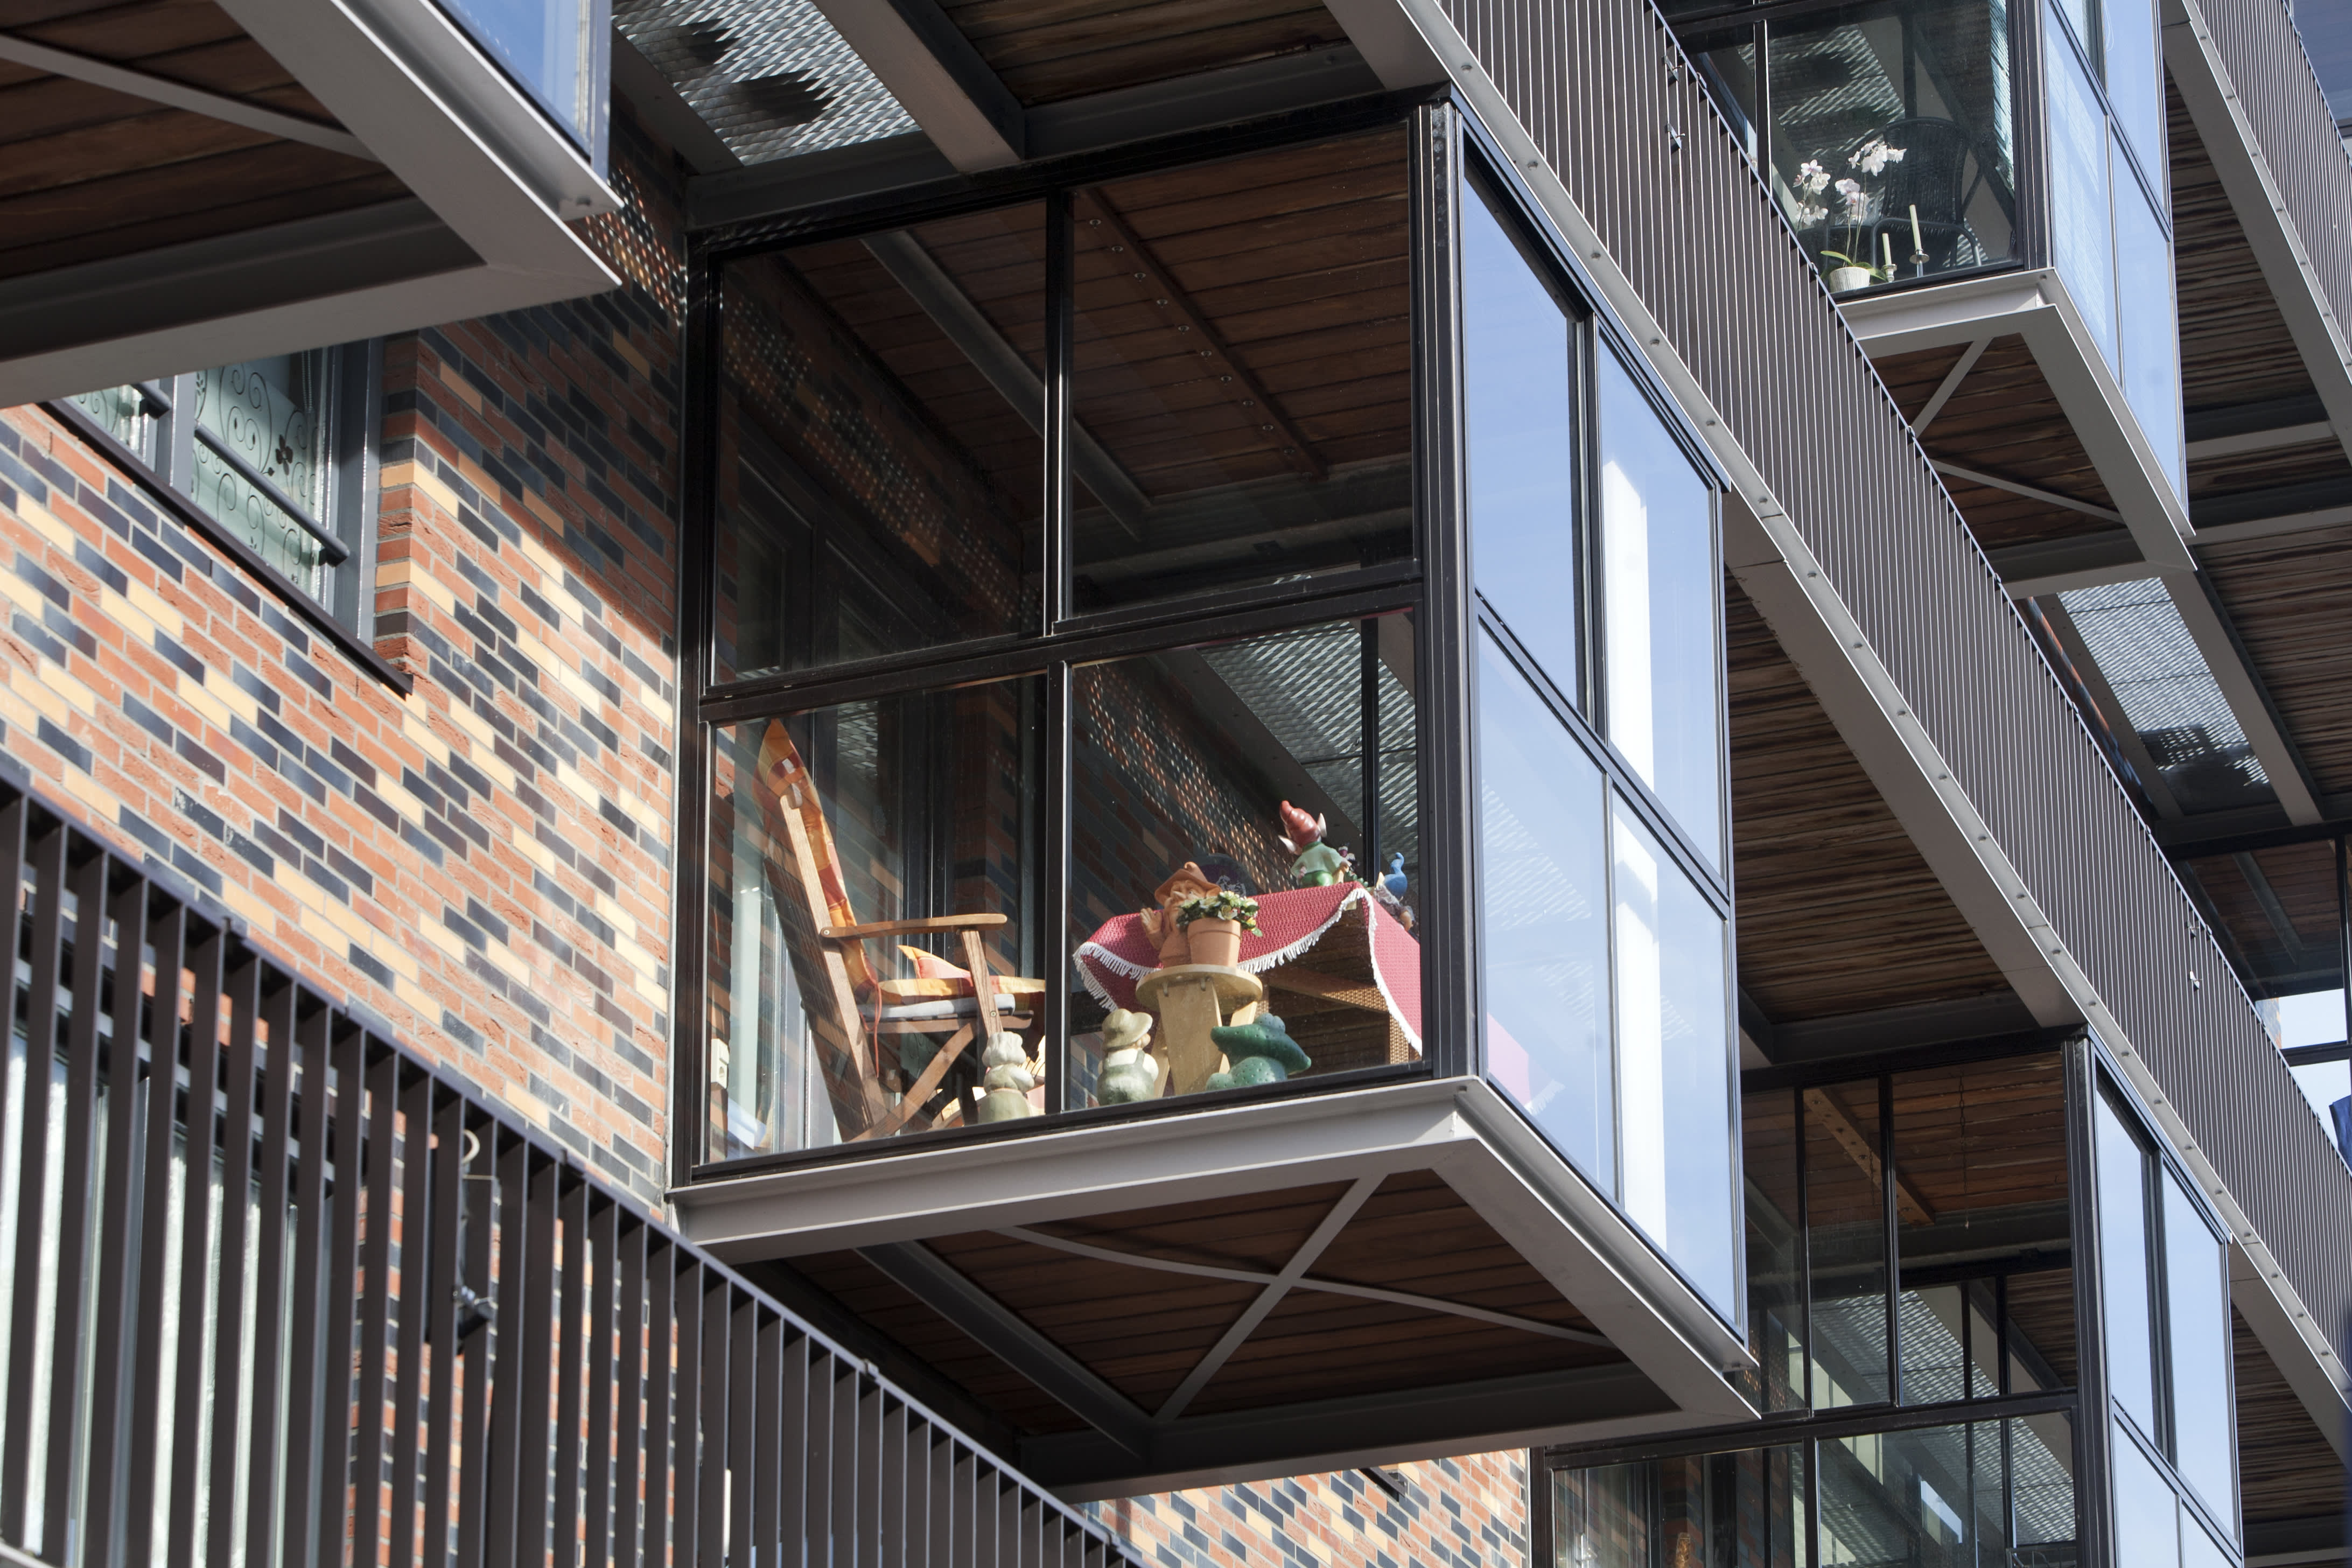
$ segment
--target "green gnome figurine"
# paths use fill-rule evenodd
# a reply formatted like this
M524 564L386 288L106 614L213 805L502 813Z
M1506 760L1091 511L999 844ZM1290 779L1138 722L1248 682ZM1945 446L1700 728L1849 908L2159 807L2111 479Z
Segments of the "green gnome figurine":
M1313 1064L1288 1033L1282 1018L1266 1013L1251 1024L1213 1027L1210 1032L1212 1040L1228 1059L1228 1069L1210 1076L1205 1088L1214 1089L1285 1081L1294 1073L1307 1070Z
M1280 802L1279 821L1287 833L1277 839L1285 849L1296 856L1291 870L1293 885L1301 889L1333 885L1346 875L1349 868L1346 854L1325 842L1328 818L1319 815L1313 817L1286 800Z
M1031 1070L1026 1051L1018 1034L1005 1032L993 1035L982 1056L984 1096L977 1114L977 1121L983 1123L1024 1118L1039 1114L1027 1097L1038 1081Z
M1129 1103L1152 1099L1159 1090L1161 1070L1160 1062L1147 1050L1154 1020L1149 1014L1116 1008L1106 1016L1101 1029L1105 1060L1097 1080L1097 1100L1102 1104Z

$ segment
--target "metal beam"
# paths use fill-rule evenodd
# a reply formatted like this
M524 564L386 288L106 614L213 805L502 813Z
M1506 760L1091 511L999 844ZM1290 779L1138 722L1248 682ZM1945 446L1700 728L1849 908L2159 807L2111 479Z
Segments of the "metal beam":
M2246 432L2188 442L2184 452L2190 462L2258 453L2329 439L2336 434L2332 422L2321 421Z
M2162 26L2164 61L2226 194L2336 434L2352 457L2352 335L2328 301L2281 183L2263 151L2198 0L2168 0L2167 14L2180 17ZM2326 244L2341 244L2341 232L2319 237ZM2332 225L2336 214L2329 209L2318 215Z
M821 11L958 171L972 172L1013 165L1027 156L1024 110L953 21L931 0L817 0Z
M1148 1460L1151 1447L1150 1423L1145 1413L1039 1331L918 1242L872 1246L859 1250L859 1257L935 1310L1132 1457Z
M2115 505L2110 516L2131 529L2146 558L2159 570L2183 570L2193 565L2185 542L2190 524L2184 500L2174 492L2170 478L2056 269L1996 275L1843 302L1843 315L1873 359L2015 332L2022 338ZM2085 504L2042 490L2034 499L2083 510Z
M1309 1274L1294 1280L1293 1289L1374 1300L1469 1319L1545 1337L1604 1347L1612 1346L1605 1336L1440 1298L1322 1279ZM1263 1271L1201 1264L1107 1247L1025 1227L1013 1226L999 1230L996 1235L1097 1260L1150 1270L1263 1286L1274 1282L1278 1276Z
M1718 1422L1677 1411L1662 1392L1630 1367L1614 1366L1444 1384L1423 1389L1198 1416L1155 1434L1153 1469L1139 1477L1115 1447L1087 1432L1027 1438L1016 1456L1023 1471L1066 1500L1084 1500L1160 1490L1219 1485L1297 1471L1288 1456L1312 1452L1318 1471L1450 1457L1472 1444L1499 1449L1559 1442L1625 1439Z
M1986 552L2011 598L2024 600L2075 589L2133 580L2154 574L2155 570L2142 555L2137 540L2126 529L2116 529L1994 549Z
M866 237L864 243L870 253L1034 430L1044 435L1045 391L1040 375L909 231L897 230ZM1072 472L1137 540L1151 504L1131 476L1091 435L1073 420L1070 434Z
M2026 481L1968 467L1937 458L1931 462L1937 472L1971 483L2001 490L2118 524L2126 523L2125 516L2113 509L2033 486Z
M1983 353L1994 340L1992 334L1979 337L1968 346L1912 423L1915 436L1923 436L1951 397L1955 395Z
M2240 639L2220 603L2207 574L2164 574L2164 584L2190 636L2206 662L2290 821L2300 824L2321 820L2316 791Z
M110 62L0 32L0 58L135 98L372 163L378 161L360 141L344 130Z
M1374 1193L1383 1178L1369 1174L1357 1180L1338 1200L1275 1278L1269 1281L1166 1399L1152 1419L1163 1424L1174 1421L1318 1258Z

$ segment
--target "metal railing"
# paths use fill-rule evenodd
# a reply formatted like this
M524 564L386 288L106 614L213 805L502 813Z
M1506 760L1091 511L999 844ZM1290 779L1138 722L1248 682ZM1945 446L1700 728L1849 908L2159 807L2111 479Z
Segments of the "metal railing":
M1011 1470L848 1352L594 1179L562 1149L272 962L233 927L14 786L0 781L0 885L8 888L13 1009L0 1147L0 1557L78 1564L646 1564L1104 1565L1126 1561L1109 1535Z

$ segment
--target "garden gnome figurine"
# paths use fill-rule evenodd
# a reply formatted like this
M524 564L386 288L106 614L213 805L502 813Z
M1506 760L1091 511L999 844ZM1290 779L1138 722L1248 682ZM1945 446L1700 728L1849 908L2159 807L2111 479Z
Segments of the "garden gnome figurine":
M1161 1064L1147 1051L1154 1020L1149 1014L1116 1008L1104 1020L1101 1035L1105 1050L1104 1064L1097 1081L1097 1097L1100 1104L1127 1103L1153 1099L1160 1088Z
M1293 886L1303 888L1329 886L1339 880L1346 869L1346 861L1341 853L1324 842L1328 822L1323 815L1311 817L1285 799L1280 805L1279 820L1287 833L1278 840L1286 850L1297 857L1292 867Z
M1212 1040L1228 1059L1228 1069L1211 1076L1205 1087L1213 1089L1286 1081L1293 1072L1308 1070L1313 1063L1289 1035L1282 1018L1265 1013L1248 1025L1218 1026L1211 1031Z
M976 1118L981 1123L1012 1120L1039 1114L1027 1097L1038 1080L1030 1068L1025 1048L1018 1034L1004 1032L993 1035L982 1056L984 1096Z
M1188 941L1174 917L1177 907L1192 897L1213 895L1220 890L1218 884L1209 879L1196 862L1187 861L1153 891L1154 910L1144 911L1145 927L1160 943L1159 957L1162 966L1188 963Z

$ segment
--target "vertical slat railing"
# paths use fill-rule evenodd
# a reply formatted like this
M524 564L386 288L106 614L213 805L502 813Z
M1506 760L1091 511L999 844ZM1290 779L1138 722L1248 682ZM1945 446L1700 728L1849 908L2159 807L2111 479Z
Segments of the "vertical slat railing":
M1103 1531L988 1457L875 1371L595 1178L576 1158L293 975L161 868L137 867L41 801L0 780L0 867L16 1033L0 1139L0 1548L62 1566L317 1568L532 1564L536 1568L740 1567L1125 1562Z

